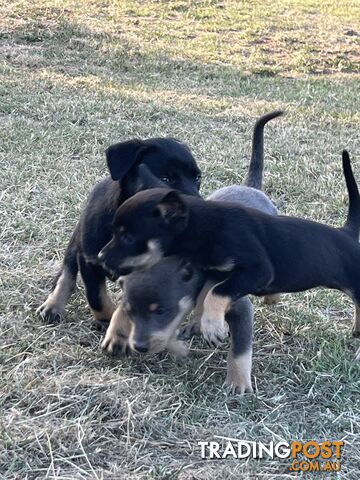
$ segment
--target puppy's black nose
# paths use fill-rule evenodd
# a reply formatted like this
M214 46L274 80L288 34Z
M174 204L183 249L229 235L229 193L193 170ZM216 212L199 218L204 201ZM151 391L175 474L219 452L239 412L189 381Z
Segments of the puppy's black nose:
M134 346L135 350L141 353L145 353L148 352L148 346L142 343L143 344L135 344Z

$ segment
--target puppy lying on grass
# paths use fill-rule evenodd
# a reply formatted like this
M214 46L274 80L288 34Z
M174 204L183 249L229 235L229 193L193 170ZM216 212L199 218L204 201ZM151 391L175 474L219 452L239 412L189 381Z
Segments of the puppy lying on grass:
M178 337L178 329L184 317L196 306L194 314L195 321L183 330L180 338L184 339L200 332L199 323L203 307L203 301L207 293L214 285L214 278L210 281L202 270L177 257L172 256L164 258L145 271L137 271L123 278L123 298L113 316L101 347L111 354L126 354L129 349L144 353L154 353L167 350L178 356L185 356L188 352L186 346ZM252 392L251 381L253 314L252 304L247 296L234 302L226 313L225 318L231 333L231 343L228 355L226 383L237 393ZM234 203L255 208L273 215L277 215L277 209L268 197L261 191L263 172L263 125L270 119L279 116L282 112L275 112L259 119L254 130L253 152L245 185L225 187L214 192L208 199ZM218 339L213 339L213 343L218 343Z
M227 335L224 319L226 313L236 300L249 294L259 296L301 291L321 286L342 291L351 297L355 303L355 322L353 332L354 336L360 336L360 247L358 242L360 222L360 199L357 185L352 172L349 155L343 151L343 169L349 196L349 208L346 222L343 228L335 228L308 220L292 217L268 215L258 210L242 207L236 204L202 200L160 188L138 193L123 204L117 211L114 221L114 237L100 253L100 257L106 268L115 269L118 277L139 268L149 268L165 256L174 255L187 259L210 275L213 271L217 277L215 286L211 288L204 301L204 310L201 320L201 330L206 339L223 338Z

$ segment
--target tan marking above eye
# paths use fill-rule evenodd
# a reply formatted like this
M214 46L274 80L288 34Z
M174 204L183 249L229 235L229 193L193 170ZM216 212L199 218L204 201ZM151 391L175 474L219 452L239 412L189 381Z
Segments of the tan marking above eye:
M159 306L159 304L155 303L149 304L149 308L148 306L150 312L152 312L156 311Z

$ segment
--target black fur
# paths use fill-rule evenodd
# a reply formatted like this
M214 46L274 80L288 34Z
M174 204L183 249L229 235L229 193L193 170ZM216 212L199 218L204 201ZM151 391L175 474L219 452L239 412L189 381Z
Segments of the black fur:
M62 268L55 280L53 291L59 292L64 286L57 283L64 271L67 275L70 294L74 288L79 267L85 286L89 305L95 311L101 311L103 300L101 293L105 288L105 277L113 279L111 272L106 272L98 262L98 253L108 243L112 236L112 221L117 208L127 199L139 191L167 185L187 194L199 195L200 181L200 171L187 146L173 139L156 138L147 140L131 140L113 145L106 150L107 163L111 176L98 183L90 194L79 221L75 228L66 250ZM281 112L274 112L261 117L256 123L253 136L253 148L248 179L249 183L261 184L263 157L263 126L270 120L281 114ZM59 306L51 293L47 300L39 307L38 312L50 322L63 315L66 302L69 296ZM107 315L103 319L105 323L109 320Z
M100 251L112 237L112 220L119 205L140 190L150 188L167 185L189 195L199 195L201 173L188 147L179 141L169 138L155 138L147 140L133 140L110 146L106 153L108 167L112 178L108 177L95 186L89 197L66 250L62 269L57 278L65 271L72 285L75 285L76 276L79 268L84 282L89 304L93 310L101 311L102 307L101 291L104 287L107 274L98 263L97 256ZM59 306L49 301L51 294L48 299L38 310L41 315L51 322L62 313L63 305ZM110 317L103 320L109 321Z
M252 146L252 153L251 160L245 185L255 188L262 191L263 168L264 150L264 136L263 131L266 124L271 120L280 116L285 112L281 111L274 111L259 118L256 122L253 135Z
M213 294L223 297L230 297L232 301L249 294L260 296L284 292L297 292L321 286L343 291L352 297L358 308L360 304L360 251L359 240L360 199L347 152L343 151L343 169L350 198L348 218L344 227L338 229L308 220L292 217L268 215L256 210L219 202L206 201L179 194L173 190L156 189L139 193L125 202L117 211L114 222L115 235L112 240L102 251L101 258L105 265L120 274L125 261L129 266L129 257L145 253L148 240L158 243L158 255L177 255L188 259L198 266L209 271L218 271L225 280L214 288ZM130 244L123 244L124 235L131 239Z

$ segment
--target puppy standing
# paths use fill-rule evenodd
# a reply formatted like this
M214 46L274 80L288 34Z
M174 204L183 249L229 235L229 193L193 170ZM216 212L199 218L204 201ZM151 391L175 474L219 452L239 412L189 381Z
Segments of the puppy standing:
M197 298L195 321L183 331L181 338L188 338L199 331L198 320L201 316L203 299L214 283L207 281L204 287L205 276L202 271L175 257L166 257L146 271L133 273L123 278L123 298L112 318L101 346L111 355L118 352L126 353L128 347L142 353L155 353L165 349L179 356L187 354L185 344L177 339L177 329L185 315L191 311ZM238 393L251 392L252 337L253 319L253 309L249 298L245 297L234 302L225 317L231 332L231 344L228 356L227 383ZM217 190L209 198L256 208L273 215L277 214L276 208L269 198L261 191L263 172L263 126L270 120L282 114L282 112L274 112L259 118L254 129L252 155L246 185L242 186L235 185ZM217 343L217 339L213 339L213 343Z
M354 300L356 309L354 335L360 336L360 248L359 244L360 212L360 199L357 185L352 172L348 153L343 151L343 169L349 196L348 216L344 227L338 229L312 221L292 217L267 215L257 210L213 201L205 201L162 189L139 193L124 203L118 210L115 217L113 238L100 254L102 261L111 265L116 251L117 274L121 275L123 269L129 271L131 258L135 255L150 253L143 268L163 256L175 254L188 260L209 272L214 271L224 278L208 294L204 303L204 313L201 320L201 330L206 338L225 337L224 316L234 300L249 294L260 296L285 292L297 292L321 286L342 291ZM148 252L150 241L156 252ZM125 248L123 240L124 235L129 239Z
M66 304L75 288L78 269L80 271L85 288L87 300L99 326L107 326L115 307L106 290L106 277L112 278L97 261L97 256L100 251L109 241L112 235L112 221L117 208L127 199L140 190L167 185L184 193L192 195L199 195L201 173L188 147L179 141L169 138L155 138L146 140L132 140L113 145L106 150L107 163L111 176L98 183L90 194L79 221L75 228L66 251L62 267L55 281L53 290L37 311L45 319L52 322L64 316Z

